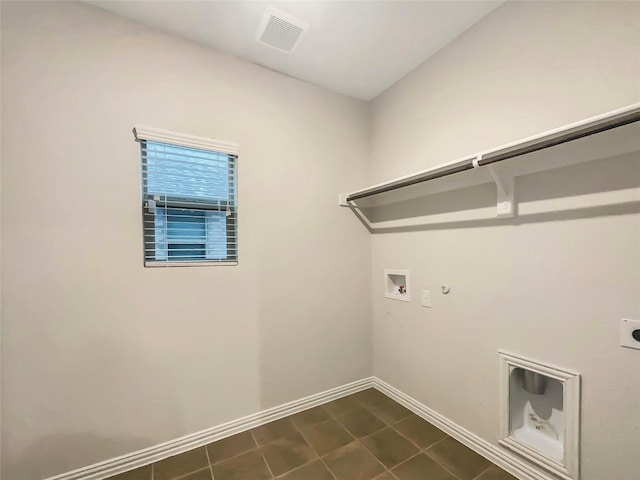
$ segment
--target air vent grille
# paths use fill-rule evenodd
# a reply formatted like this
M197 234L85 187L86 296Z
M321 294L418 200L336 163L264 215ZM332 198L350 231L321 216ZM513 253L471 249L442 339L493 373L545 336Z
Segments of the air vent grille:
M292 53L299 44L308 29L308 24L286 13L272 7L267 7L261 22L256 39L260 43L287 53Z

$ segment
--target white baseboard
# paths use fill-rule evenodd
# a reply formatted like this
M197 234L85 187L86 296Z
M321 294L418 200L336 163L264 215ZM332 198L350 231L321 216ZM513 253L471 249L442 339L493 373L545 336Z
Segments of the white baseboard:
M46 480L101 480L133 469L138 468L210 443L296 413L349 395L371 387L373 383L373 377L369 377L275 407L214 427L128 454L45 479Z
M522 480L558 480L554 476L533 466L511 453L499 447L476 435L436 412L409 396L376 377L373 377L372 386L442 430L449 435L511 474Z
M347 396L371 387L375 388L442 430L452 437L521 480L558 480L549 474L527 463L523 460L465 429L376 377L369 377L275 407L214 427L128 454L45 479L46 480L100 480L144 466L256 427L322 404Z

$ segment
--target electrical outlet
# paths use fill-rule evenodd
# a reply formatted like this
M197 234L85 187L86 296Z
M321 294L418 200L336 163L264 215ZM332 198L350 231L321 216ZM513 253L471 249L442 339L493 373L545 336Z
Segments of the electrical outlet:
M621 319L620 330L620 345L624 347L636 349L640 350L640 320L625 319Z
M421 293L421 306L426 307L430 308L431 306L431 295L429 290L422 290Z

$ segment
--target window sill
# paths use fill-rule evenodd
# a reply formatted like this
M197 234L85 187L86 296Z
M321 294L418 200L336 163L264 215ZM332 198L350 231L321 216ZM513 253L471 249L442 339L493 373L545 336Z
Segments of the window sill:
M144 266L148 268L177 267L195 267L218 266L238 266L238 260L230 261L209 261L203 260L205 261L145 261Z

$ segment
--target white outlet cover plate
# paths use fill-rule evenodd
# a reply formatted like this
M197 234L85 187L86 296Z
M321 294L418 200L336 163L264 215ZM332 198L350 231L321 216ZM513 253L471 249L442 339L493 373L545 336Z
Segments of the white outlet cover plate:
M640 341L635 340L632 335L632 331L640 329L640 320L628 319L622 318L620 326L620 345L624 347L640 350Z

